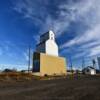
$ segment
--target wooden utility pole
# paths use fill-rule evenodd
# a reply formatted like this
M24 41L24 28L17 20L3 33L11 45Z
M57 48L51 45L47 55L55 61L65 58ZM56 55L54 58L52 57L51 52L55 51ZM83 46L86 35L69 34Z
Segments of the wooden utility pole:
M73 73L73 66L71 56L70 58L70 62L71 66L70 64L72 75Z
M82 71L84 69L85 65L85 60L83 56L82 63Z
M31 50L31 46L29 46L28 51L28 74L30 70L30 55L31 51L29 50Z

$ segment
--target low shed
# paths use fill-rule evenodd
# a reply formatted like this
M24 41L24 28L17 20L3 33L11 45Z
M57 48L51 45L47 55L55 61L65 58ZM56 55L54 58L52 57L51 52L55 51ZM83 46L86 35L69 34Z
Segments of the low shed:
M83 73L89 75L95 75L96 73L96 69L90 66L87 67L83 69Z

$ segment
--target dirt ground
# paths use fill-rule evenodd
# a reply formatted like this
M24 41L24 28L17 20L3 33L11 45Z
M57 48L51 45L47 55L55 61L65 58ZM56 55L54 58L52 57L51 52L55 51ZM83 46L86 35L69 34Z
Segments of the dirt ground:
M100 100L100 76L80 76L76 77L68 77L63 79L49 80L42 80L20 81L0 81L0 100Z

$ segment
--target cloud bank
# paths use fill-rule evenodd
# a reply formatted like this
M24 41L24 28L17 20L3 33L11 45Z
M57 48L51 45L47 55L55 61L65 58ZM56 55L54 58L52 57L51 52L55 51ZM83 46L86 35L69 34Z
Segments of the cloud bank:
M72 23L73 22L77 23L77 26L79 26L77 22L81 22L79 23L82 24L86 26L86 27L80 34L77 29L77 31L76 31L74 38L70 40L65 40L63 44L59 47L63 50L62 51L66 49L66 48L70 48L75 47L75 50L77 45L78 50L82 52L79 53L79 52L74 55L78 57L83 56L91 56L95 55L100 54L99 50L100 48L100 10L100 1L98 0L59 0L59 3L58 0L23 0L17 1L17 0L13 2L14 7L12 8L16 11L21 14L22 17L26 19L26 18L31 20L35 26L39 27L39 33L42 33L47 31L51 29L52 30L55 32L57 37L67 34L67 31L69 27ZM38 39L35 40L38 41ZM38 35L37 36L38 38Z

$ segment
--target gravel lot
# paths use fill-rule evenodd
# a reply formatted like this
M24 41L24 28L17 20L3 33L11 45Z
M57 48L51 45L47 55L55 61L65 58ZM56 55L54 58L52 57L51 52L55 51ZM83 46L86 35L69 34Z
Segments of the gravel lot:
M99 75L97 76L84 76L72 77L68 77L63 79L43 80L36 80L26 81L28 80L20 81L0 81L0 100L100 100L100 77Z

